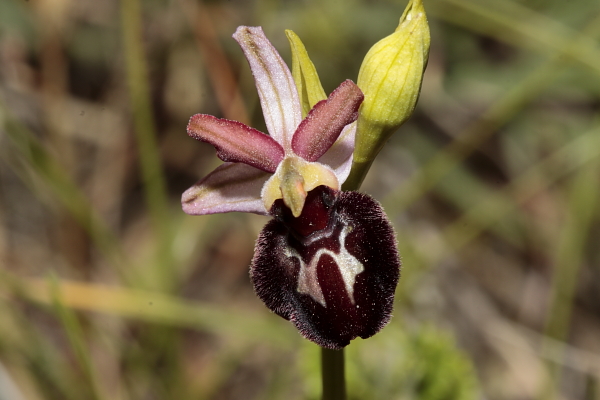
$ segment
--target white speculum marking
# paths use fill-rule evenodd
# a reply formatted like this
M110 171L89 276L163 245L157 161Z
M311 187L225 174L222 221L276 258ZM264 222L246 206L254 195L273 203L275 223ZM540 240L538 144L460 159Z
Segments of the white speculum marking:
M345 241L347 236L353 229L349 226L345 226L340 235L340 252L337 254L327 249L319 249L308 264L303 261L301 257L295 249L286 249L285 254L289 257L294 257L298 259L300 264L300 269L298 277L298 282L297 291L302 294L307 294L324 307L326 307L325 299L318 280L317 271L317 265L322 255L326 254L333 258L339 269L347 292L352 304L355 304L353 293L353 288L358 274L364 271L364 267L361 262L347 251L345 247Z

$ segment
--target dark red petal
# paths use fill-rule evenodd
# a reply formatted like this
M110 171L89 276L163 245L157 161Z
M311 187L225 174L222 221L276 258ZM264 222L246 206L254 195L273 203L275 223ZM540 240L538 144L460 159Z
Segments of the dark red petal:
M224 161L235 162L241 162L267 172L273 173L284 156L284 149L273 138L259 131L239 122L217 118L210 115L197 114L191 117L187 127L188 135L198 140L209 143L216 148L218 157Z
M315 105L298 127L292 139L292 148L294 152L303 158L312 162L318 160L333 144L337 139L345 126L355 121L358 116L358 110L364 98L363 93L352 81L346 80L332 92L327 100L322 100Z
M251 268L251 277L257 294L272 311L294 323L302 335L323 347L341 349L356 337L368 338L377 332L390 320L395 290L399 277L400 263L397 251L394 231L380 205L369 196L355 192L340 192L321 186L309 193L305 210L316 217L313 221L306 215L302 221L290 221L287 215L281 213L266 225L258 240ZM342 253L359 262L363 269L355 278L351 294L347 289L338 262ZM299 290L300 270L304 271L303 289ZM321 229L307 229L304 225L313 226L326 226ZM314 257L316 271L309 268ZM328 223L323 225L323 215ZM345 247L340 246L345 240Z

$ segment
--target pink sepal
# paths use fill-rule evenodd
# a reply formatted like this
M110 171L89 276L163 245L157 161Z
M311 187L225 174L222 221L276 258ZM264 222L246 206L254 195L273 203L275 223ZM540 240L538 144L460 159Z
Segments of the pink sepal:
M268 215L260 196L262 187L270 175L253 167L240 163L224 163L183 193L182 198L182 207L184 212L191 215L200 215L230 212L248 212L263 215Z
M290 146L292 136L302 119L300 100L296 87L289 69L277 51L266 37L261 27L254 27L240 26L232 36L240 45L247 59L254 77L262 108L268 132L287 151Z

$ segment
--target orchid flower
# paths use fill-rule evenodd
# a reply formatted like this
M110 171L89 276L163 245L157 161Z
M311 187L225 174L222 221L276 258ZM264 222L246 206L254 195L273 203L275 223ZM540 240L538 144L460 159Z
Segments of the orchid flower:
M274 217L262 230L257 242L250 272L256 293L272 311L293 323L303 336L326 348L341 349L358 336L366 338L376 333L389 321L400 267L393 228L378 203L366 194L340 190L350 171L354 148L358 111L363 99L363 93L352 81L346 80L325 99L317 102L302 119L303 107L294 78L285 63L259 27L238 27L233 37L240 45L248 61L255 80L269 135L237 122L198 113L191 118L187 130L191 137L212 144L224 163L185 192L182 197L183 210L188 214L198 215L236 211L255 213Z
M249 63L255 79L266 124L270 136L238 122L215 118L209 115L197 114L192 117L187 128L189 136L216 146L218 157L226 162L183 194L182 201L184 211L189 214L196 215L237 211L269 215L269 210L275 200L281 197L280 185L285 203L298 216L303 204L305 193L322 184L338 190L349 174L352 161L358 109L363 99L363 94L355 84L347 79L328 98L315 105L306 118L302 119L302 111L298 93L289 69L259 27L240 27L233 36L241 46Z

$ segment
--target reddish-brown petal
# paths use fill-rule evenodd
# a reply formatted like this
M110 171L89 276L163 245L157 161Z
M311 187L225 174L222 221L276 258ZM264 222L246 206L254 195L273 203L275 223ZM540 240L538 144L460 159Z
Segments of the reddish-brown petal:
M224 119L220 119L210 115L197 114L192 116L187 127L188 135L198 140L209 143L216 148L218 157L224 161L244 163L266 172L273 173L284 157L284 149L273 138L253 128L238 122Z
M316 161L330 148L337 139L345 126L355 121L358 115L358 110L364 97L360 89L351 80L346 80L332 92L327 100L322 100L315 105L298 127L292 139L292 149L296 154L309 161Z

